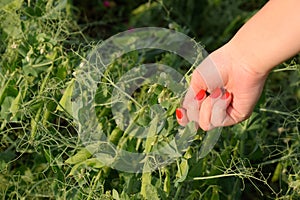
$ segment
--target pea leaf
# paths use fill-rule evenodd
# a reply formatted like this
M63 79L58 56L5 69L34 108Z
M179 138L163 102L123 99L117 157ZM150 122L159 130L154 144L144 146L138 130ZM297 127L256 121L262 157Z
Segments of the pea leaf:
M176 175L179 178L175 181L175 185L177 185L181 182L183 182L186 178L188 174L189 169L188 160L183 158L179 166L179 168Z
M120 200L119 194L117 190L113 189L112 192L113 199L118 200Z
M10 107L14 99L13 97L9 96L5 97L5 98L1 106L1 108L0 117L3 119L7 119L5 120L9 121L11 115L10 111Z
M10 112L12 113L12 117L15 117L19 109L20 102L22 94L21 95L21 91L20 90L17 96L12 102L11 106L10 107Z
M62 111L66 111L68 113L72 115L73 111L72 113L72 100L71 102L73 91L75 81L74 83L74 80L76 79L72 79L69 83L62 97L59 102L59 105L57 106L57 110Z

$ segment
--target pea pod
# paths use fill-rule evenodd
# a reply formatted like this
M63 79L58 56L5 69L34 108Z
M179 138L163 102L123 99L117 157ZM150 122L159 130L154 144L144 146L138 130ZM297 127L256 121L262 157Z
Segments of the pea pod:
M117 145L119 141L119 140L121 137L123 133L123 132L120 128L116 127L111 133L109 137L109 141L115 145Z

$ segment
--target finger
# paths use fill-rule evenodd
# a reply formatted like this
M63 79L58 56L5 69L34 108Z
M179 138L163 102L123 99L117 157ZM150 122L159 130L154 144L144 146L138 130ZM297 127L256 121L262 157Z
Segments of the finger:
M182 103L182 107L186 109L189 107L191 102L193 102L196 95L196 94L195 90L191 87L189 87L186 93Z
M202 89L196 93L194 91L191 87L188 90L183 102L182 107L183 110L178 110L178 114L180 112L185 114L185 117L180 117L183 118L178 120L179 116L178 118L177 116L177 120L179 123L179 124L184 126L185 125L189 122L192 121L196 122L197 125L198 123L199 114L201 103L205 98L206 96L206 91Z
M214 100L213 104L211 117L211 121L210 121L213 127L220 127L225 125L225 120L228 114L227 113L227 109L231 101L231 94L227 91L225 91L224 94Z
M198 123L201 129L204 129L202 130L207 131L213 128L210 122L211 115L212 105L211 97L209 95L202 103L200 110L198 119Z
M226 104L224 100L220 101L218 100L222 98L224 92L220 89L222 88L216 88L211 94L211 95L206 98L202 103L200 110L198 121L201 128L206 131L213 129L217 123L212 123L212 119L215 120L217 121L215 122L223 121L224 119L223 114L220 114L218 113L220 109L224 109L225 106L226 108ZM225 111L226 113L226 109L225 107ZM213 107L216 106L216 108Z
M222 91L220 88L216 88L202 103L199 114L198 122L200 127L204 130L207 131L212 129L213 127L213 125L211 123L211 118L213 105L217 98L222 95Z
M189 121L193 121L197 123L198 125L199 113L202 101L205 99L206 95L206 94L205 90L201 89L194 97L189 103L188 101L187 110L187 114Z
M212 59L210 54L210 56L206 57L202 62L194 71L192 75L191 85L196 91L198 88L202 88L208 91L208 92L212 92L215 88L223 86L224 84L220 73Z
M229 105L227 109L227 115L224 121L224 126L230 126L238 123L243 121L248 118L251 114L251 112L247 112L250 114L244 115L246 114L242 114L238 111L231 105Z
M177 108L176 111L176 117L179 124L179 125L184 126L186 126L187 125L189 121L187 117L186 110L183 108Z
M205 81L202 77L200 73L196 70L194 70L191 77L190 88L191 86L194 91L198 91L202 89L207 90L207 86Z

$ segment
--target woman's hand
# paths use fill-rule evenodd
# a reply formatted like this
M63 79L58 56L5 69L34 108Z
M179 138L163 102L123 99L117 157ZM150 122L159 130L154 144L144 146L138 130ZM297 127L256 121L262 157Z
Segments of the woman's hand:
M249 117L253 109L261 94L266 77L271 69L285 60L300 52L300 16L299 12L300 4L299 0L271 0L247 22L240 29L228 43L208 56L193 73L190 87L186 95L181 108L176 111L178 121L181 125L185 125L189 121L195 121L203 130L209 130L217 126L227 126L232 125L244 120ZM210 95L206 95L205 91L209 91Z
M239 57L241 55L232 55L234 51L231 45L227 44L209 55L193 72L190 86L182 103L182 107L177 109L176 114L179 124L184 126L190 121L194 121L204 130L209 130L215 127L222 126L229 126L247 119L251 114L260 96L268 73L260 73L255 71L245 62Z

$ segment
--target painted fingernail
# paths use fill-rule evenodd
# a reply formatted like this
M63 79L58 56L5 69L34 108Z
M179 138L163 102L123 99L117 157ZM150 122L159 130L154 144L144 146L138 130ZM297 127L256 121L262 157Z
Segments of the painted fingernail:
M218 98L222 93L222 92L221 88L217 88L211 93L210 97L213 98Z
M183 114L179 108L177 108L176 111L176 116L178 119L182 119L183 115Z
M230 94L227 90L225 93L221 98L223 99L227 99L230 95Z
M197 96L196 94L195 99L199 101L203 99L206 94L206 91L202 89L197 93Z

